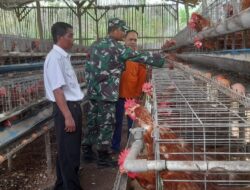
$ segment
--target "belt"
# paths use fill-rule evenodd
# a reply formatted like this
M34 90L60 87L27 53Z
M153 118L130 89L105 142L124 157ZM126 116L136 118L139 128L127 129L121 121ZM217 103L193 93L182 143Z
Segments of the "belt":
M81 107L81 102L83 101L67 101L68 106L71 107L73 106L74 108L79 107Z
M66 101L67 104L79 104L79 105L83 102L81 101ZM57 105L56 102L53 102L54 105Z
M81 101L67 101L67 103L68 103L81 104L83 102Z

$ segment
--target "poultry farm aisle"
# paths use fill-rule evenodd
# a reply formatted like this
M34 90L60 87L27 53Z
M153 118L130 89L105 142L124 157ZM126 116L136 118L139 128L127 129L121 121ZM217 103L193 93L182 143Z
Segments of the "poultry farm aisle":
M118 173L118 168L108 168L98 169L95 163L86 164L82 163L81 166L80 174L81 184L84 189L89 190L112 190L113 187L116 179L117 171ZM127 141L127 123L125 119L124 118L122 135L121 148L125 148Z

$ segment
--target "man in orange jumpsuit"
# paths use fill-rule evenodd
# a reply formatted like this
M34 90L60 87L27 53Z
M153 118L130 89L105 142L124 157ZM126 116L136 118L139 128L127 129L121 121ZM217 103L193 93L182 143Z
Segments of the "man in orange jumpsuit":
M112 147L113 151L118 152L120 151L120 145L121 139L122 127L124 112L125 112L124 105L126 98L132 98L137 99L141 96L142 90L142 86L146 79L146 65L128 60L125 64L126 64L126 66L125 70L122 74L120 83L119 92L119 99L116 104L116 123L112 141ZM134 30L130 30L126 33L124 41L126 46L134 50L137 50L137 45L138 33ZM132 127L133 121L128 117L127 116L128 122L128 130Z

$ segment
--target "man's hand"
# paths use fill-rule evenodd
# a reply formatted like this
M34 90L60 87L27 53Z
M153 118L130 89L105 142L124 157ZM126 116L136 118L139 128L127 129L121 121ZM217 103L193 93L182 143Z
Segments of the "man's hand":
M60 88L58 88L53 91L56 101L57 104L63 115L65 119L65 131L68 132L74 132L76 130L76 126L74 120L66 102L63 90Z
M76 129L75 123L73 118L70 114L70 116L65 117L65 131L68 132L74 132Z
M163 51L167 49L176 45L176 41L173 39L169 39L171 40L166 40L166 41L161 48Z

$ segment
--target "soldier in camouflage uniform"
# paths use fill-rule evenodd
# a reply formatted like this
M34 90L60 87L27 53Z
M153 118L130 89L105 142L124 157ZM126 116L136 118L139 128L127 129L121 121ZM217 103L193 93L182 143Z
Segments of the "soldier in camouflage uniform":
M125 61L128 60L139 62L154 66L160 67L164 64L165 60L160 54L154 54L147 52L134 51L120 43L125 35L125 31L129 29L124 21L117 18L113 18L108 21L108 36L100 40L93 43L89 51L90 56L88 61L86 63L85 74L86 72L87 90L87 95L89 99L89 109L87 115L87 128L83 142L83 157L85 161L92 161L94 158L94 154L92 150L92 145L97 145L98 157L97 164L100 166L113 166L115 162L112 159L108 151L111 145L112 136L115 124L115 106L118 99L119 91L119 84L122 71L125 69Z

